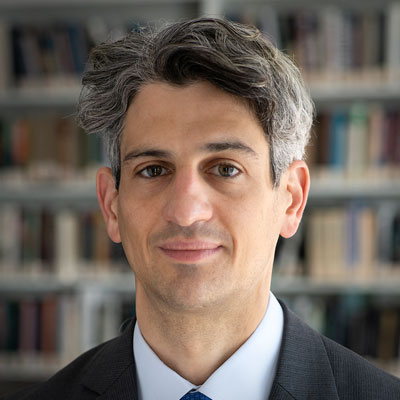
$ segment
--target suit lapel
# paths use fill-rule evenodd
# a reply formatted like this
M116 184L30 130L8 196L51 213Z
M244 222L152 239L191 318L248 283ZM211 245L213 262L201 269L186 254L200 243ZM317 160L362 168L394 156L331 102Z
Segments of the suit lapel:
M271 392L269 398L269 400L293 400L294 398L291 394L287 392L284 388L274 382L272 389L271 387Z
M338 395L336 389L335 381L327 354L320 335L305 324L282 303L281 303L284 313L284 331L276 375L274 380L269 400L304 399L338 399Z
M133 354L133 332L135 321L131 321L123 333L117 338L106 343L99 353L89 366L82 380L82 384L92 391L96 392L100 395L97 399L106 400L137 400L136 372Z
M101 395L96 400L137 400L137 393L135 372L133 367L125 370L111 386Z
M274 380L269 400L338 399L335 382L327 354L320 335L305 324L281 302L284 313L284 331L276 375ZM136 372L133 354L133 332L135 321L132 321L125 330L121 336L105 344L88 368L82 380L82 384L99 395L98 400L137 400Z

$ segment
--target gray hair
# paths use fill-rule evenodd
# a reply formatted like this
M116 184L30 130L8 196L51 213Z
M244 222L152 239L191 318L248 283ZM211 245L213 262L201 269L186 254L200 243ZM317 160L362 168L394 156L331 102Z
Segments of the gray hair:
M157 30L147 27L129 34L124 38L115 42L101 44L92 50L87 69L82 79L83 86L78 105L78 124L89 133L98 133L103 135L117 189L120 181L120 147L125 115L130 104L142 86L152 82L164 82L176 85L184 85L205 80L227 92L243 99L247 102L261 123L270 149L271 171L274 187L279 184L280 178L293 161L303 159L313 119L314 107L299 71L290 58L277 49L257 28L220 19L208 18L199 18L192 20L173 23Z

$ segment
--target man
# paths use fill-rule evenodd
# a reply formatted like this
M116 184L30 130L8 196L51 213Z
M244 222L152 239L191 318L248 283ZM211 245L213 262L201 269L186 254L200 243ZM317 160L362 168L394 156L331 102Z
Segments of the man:
M100 45L92 53L89 70L85 73L79 109L79 122L89 133L102 132L108 146L111 168L103 167L97 173L97 194L110 239L122 243L129 263L135 273L137 317L120 337L88 351L48 381L12 399L250 399L400 399L400 381L374 367L360 357L315 332L304 324L269 292L275 247L279 236L289 237L295 234L301 219L309 191L309 172L303 158L313 115L313 106L295 66L254 28L221 20L202 18L165 27L161 31L132 33L119 42Z

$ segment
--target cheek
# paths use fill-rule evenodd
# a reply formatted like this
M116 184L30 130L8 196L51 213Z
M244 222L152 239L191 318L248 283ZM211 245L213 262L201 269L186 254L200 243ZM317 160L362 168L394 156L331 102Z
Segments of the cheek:
M146 218L145 214L141 208L135 207L134 202L126 202L120 201L118 209L118 223L121 239L124 249L129 261L132 266L132 262L143 256L143 252L146 247L146 233L148 229L145 222L149 223L149 218Z
M244 204L237 210L230 214L232 216L231 219L235 224L235 231L234 238L237 254L240 258L252 260L265 261L269 260L273 254L279 235L280 230L279 215L279 211L276 209L277 205L271 198L263 199L257 199L245 205Z

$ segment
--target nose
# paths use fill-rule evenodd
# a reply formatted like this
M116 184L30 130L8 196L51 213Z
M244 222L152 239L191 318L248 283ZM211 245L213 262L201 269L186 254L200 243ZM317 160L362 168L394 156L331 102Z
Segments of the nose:
M184 171L175 172L174 180L169 189L168 198L163 211L163 216L168 222L172 222L181 226L189 226L197 222L210 220L212 217L212 207L209 198L208 191L209 189L198 173L188 169Z

